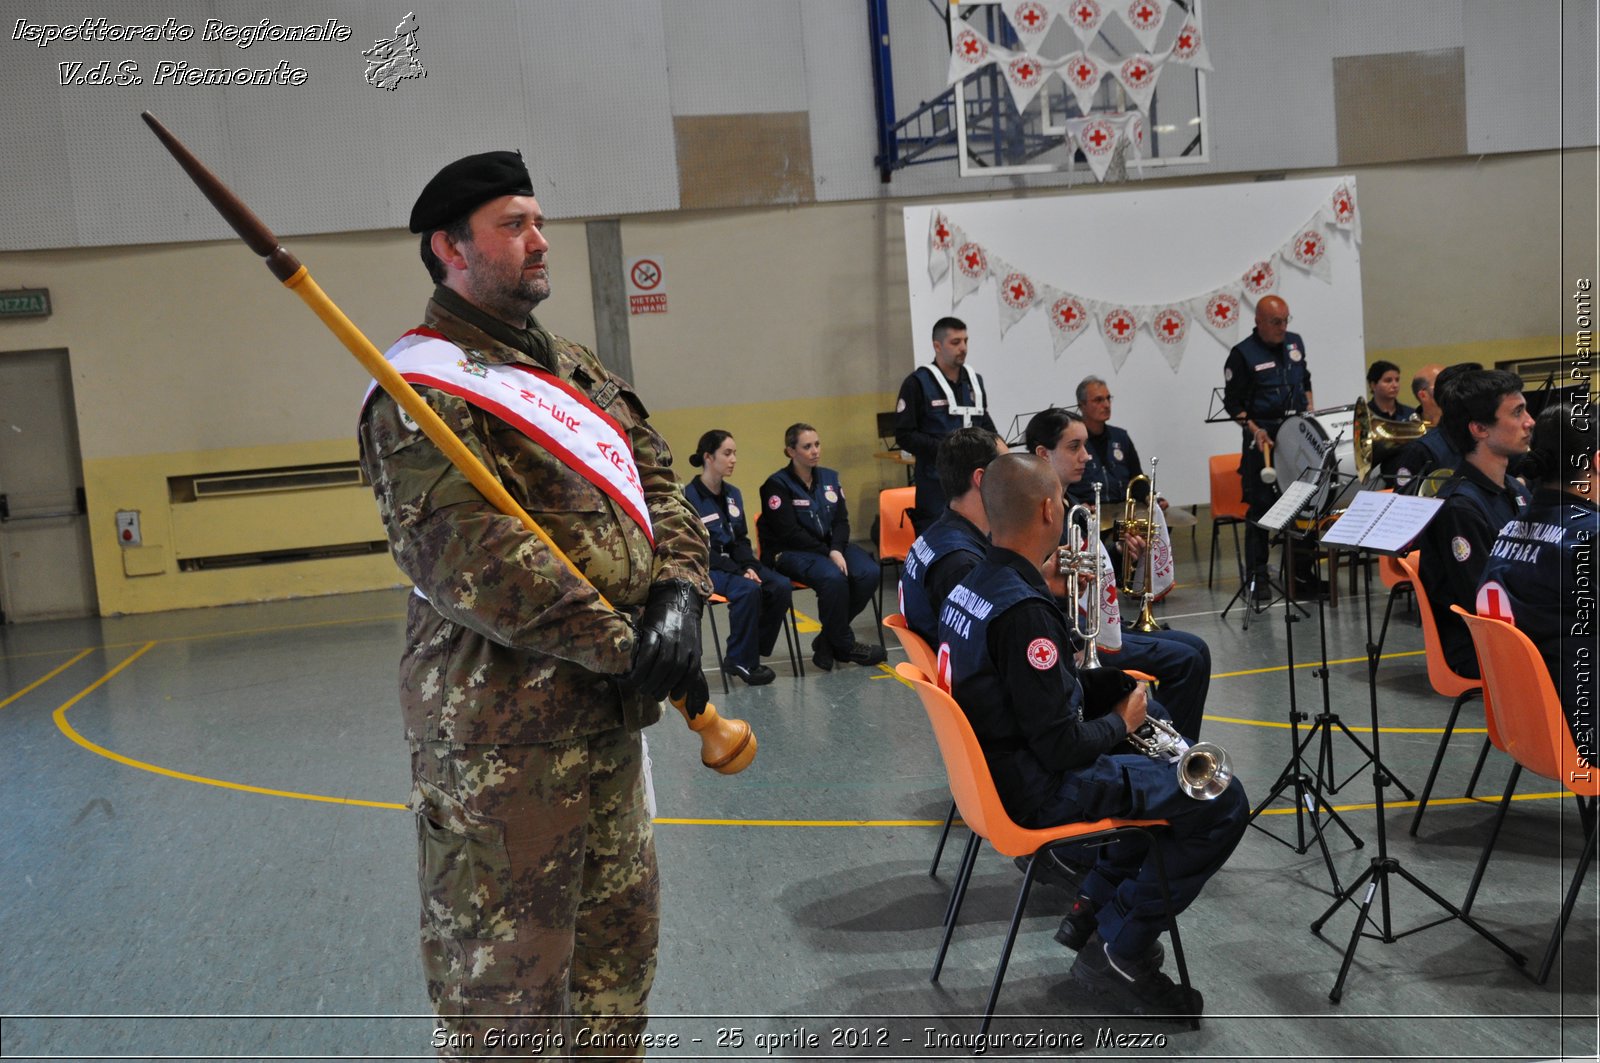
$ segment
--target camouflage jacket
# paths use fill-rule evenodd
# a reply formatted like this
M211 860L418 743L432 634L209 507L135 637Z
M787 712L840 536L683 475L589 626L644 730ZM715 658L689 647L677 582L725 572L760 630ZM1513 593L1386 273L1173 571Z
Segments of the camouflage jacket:
M637 730L659 719L660 705L619 686L615 677L629 668L634 647L633 624L653 583L678 577L709 593L707 535L674 479L668 445L647 423L646 412L628 384L606 371L592 350L552 336L556 374L592 397L604 389L615 395L604 408L625 430L634 452L656 539L654 550L642 530L609 497L521 433L460 399L425 387L419 392L589 580L580 580L514 518L499 514L381 390L363 408L359 431L362 464L374 489L395 560L425 598L411 596L400 677L401 699L408 738L484 744L552 742L623 726ZM484 364L539 364L522 350L505 345L433 301L424 322ZM616 608L601 605L597 591Z

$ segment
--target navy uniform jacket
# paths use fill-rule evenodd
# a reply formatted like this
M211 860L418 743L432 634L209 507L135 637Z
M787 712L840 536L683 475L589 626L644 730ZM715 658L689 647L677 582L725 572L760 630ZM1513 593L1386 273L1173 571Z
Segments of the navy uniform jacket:
M826 554L833 550L843 551L849 542L850 532L845 496L836 471L819 466L813 472L813 486L807 490L791 464L769 476L759 491L765 510L760 523L761 560L770 567L781 552L792 551Z
M1089 435L1087 443L1090 459L1079 481L1067 487L1067 496L1073 503L1092 504L1094 495L1093 486L1097 481L1102 484L1101 503L1123 503L1129 482L1143 473L1139 455L1127 431L1108 423L1099 436ZM1135 492L1134 499L1142 501L1148 498L1149 484L1140 484Z
M932 646L937 645L937 620L939 611L950 590L963 579L989 550L989 538L966 518L948 508L911 546L904 563L899 584L899 606L909 628Z
M1395 422L1405 422L1416 420L1419 416L1417 408L1396 401L1393 415L1382 413L1369 398L1367 405L1369 410L1374 417Z
M896 405L896 445L915 457L916 509L931 517L942 511L946 501L939 483L936 465L937 448L942 440L965 425L963 417L949 413L949 403L933 374L941 372L936 365L920 367L904 379ZM982 403L976 402L972 375L963 365L952 390L958 405L966 407L981 405L983 413L972 418L972 425L998 432L987 410L987 393L981 375L976 376L978 390L984 391Z
M1527 489L1509 475L1498 486L1468 461L1464 461L1454 477L1436 495L1445 505L1424 530L1420 543L1419 574L1431 605L1445 658L1454 672L1471 678L1479 675L1475 649L1465 624L1449 610L1452 603L1470 611L1474 607L1477 590L1494 541L1503 526L1523 513L1530 502Z
M710 537L710 565L712 570L739 575L759 564L749 537L747 518L742 496L737 488L724 480L721 495L713 494L697 476L685 488L686 496L699 513Z
M1224 407L1234 419L1245 413L1274 439L1283 419L1290 414L1306 412L1309 394L1313 389L1302 338L1296 333L1286 332L1284 343L1274 348L1265 344L1254 329L1250 336L1232 348L1225 363ZM1244 445L1247 450L1253 438L1247 426L1244 430Z
M1073 667L1066 619L1055 604L1038 568L1022 556L1001 547L991 547L987 555L947 597L939 622L941 681L962 707L982 747L1003 804L1014 818L1023 818L1067 787L1076 787L1089 803L1089 791L1123 785L1121 770L1107 754L1127 736L1121 718L1112 712L1086 720L1084 690Z
M1414 493L1421 484L1423 477L1437 469L1457 470L1463 465L1463 458L1442 428L1436 425L1418 439L1409 442L1399 451L1395 473L1395 489L1408 493Z
M1509 617L1540 650L1573 729L1574 740L1586 763L1596 764L1596 656L1600 649L1595 611L1596 552L1600 537L1600 504L1557 489L1540 488L1524 516L1505 525L1493 545L1478 593L1477 613Z

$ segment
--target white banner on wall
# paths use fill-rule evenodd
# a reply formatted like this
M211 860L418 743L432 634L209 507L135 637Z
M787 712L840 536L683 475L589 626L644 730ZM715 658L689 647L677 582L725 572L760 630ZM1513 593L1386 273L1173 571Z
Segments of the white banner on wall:
M1354 176L1289 181L998 201L969 200L904 208L913 349L905 365L926 364L933 321L952 313L969 325L969 367L983 374L997 425L1006 433L1015 419L1050 405L1073 406L1077 381L1090 374L1106 378L1114 395L1113 423L1130 430L1142 455L1161 457L1161 492L1178 505L1208 501L1208 455L1238 450L1237 428L1204 424L1213 390L1220 387L1228 347L1251 332L1256 298L1273 291L1290 303L1294 331L1304 336L1319 406L1349 405L1364 394L1365 355ZM930 234L942 225L958 235L950 269L933 281ZM999 290L998 269L1027 279L1032 298ZM1347 202L1349 218L1336 205Z

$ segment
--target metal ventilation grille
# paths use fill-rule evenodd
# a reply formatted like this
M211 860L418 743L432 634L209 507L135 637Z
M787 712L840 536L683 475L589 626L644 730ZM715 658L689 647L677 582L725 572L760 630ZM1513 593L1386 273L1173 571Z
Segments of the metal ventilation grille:
M190 502L210 498L331 488L370 486L357 461L341 463L173 477L169 477L169 499L175 503Z

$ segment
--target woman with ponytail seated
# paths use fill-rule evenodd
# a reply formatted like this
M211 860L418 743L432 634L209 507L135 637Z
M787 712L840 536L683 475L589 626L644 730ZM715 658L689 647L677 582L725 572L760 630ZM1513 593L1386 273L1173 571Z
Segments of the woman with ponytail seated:
M1595 678L1597 661L1596 554L1600 536L1600 442L1593 407L1586 400L1579 405L1563 403L1547 407L1537 419L1523 472L1535 486L1532 506L1503 527L1490 552L1477 595L1476 612L1514 623L1541 652L1573 729L1575 742L1588 763L1595 763Z
M788 579L760 563L751 544L743 500L739 490L727 481L737 462L736 442L726 430L712 430L703 434L689 463L704 470L685 487L687 497L699 512L710 536L711 574L714 590L728 599L730 629L724 666L751 686L768 684L776 678L772 669L760 663L761 657L772 653L791 603L792 585Z

